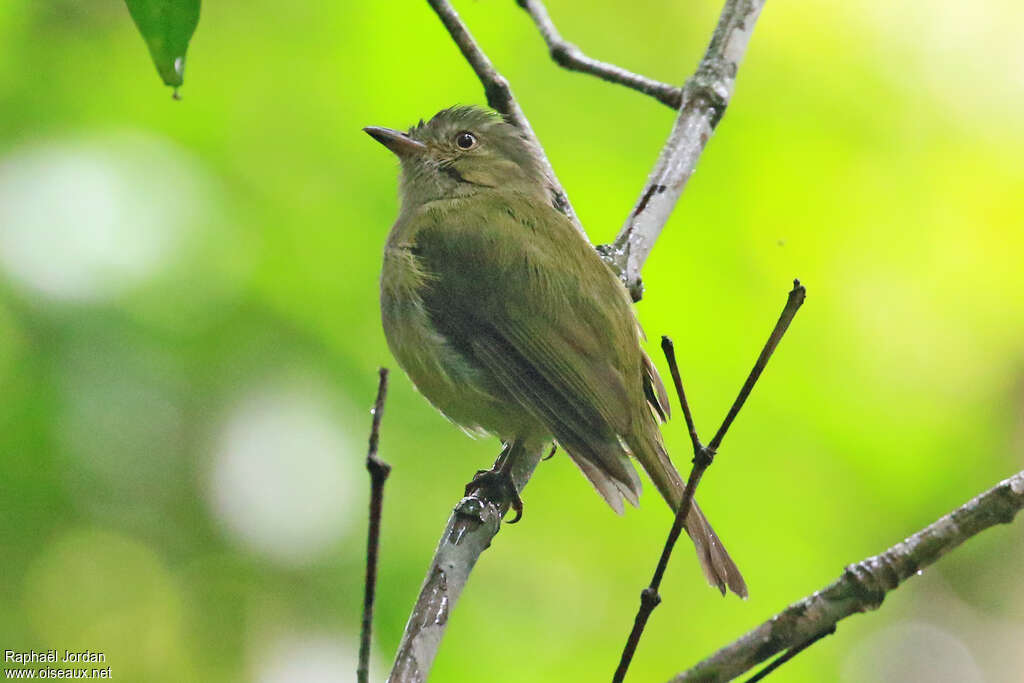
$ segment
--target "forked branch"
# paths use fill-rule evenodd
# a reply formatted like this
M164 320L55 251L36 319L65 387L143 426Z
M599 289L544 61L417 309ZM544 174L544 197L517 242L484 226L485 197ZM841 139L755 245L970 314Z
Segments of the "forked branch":
M672 340L663 336L662 347L669 365L672 378L684 415L694 452L693 465L671 528L650 583L641 593L640 606L634 619L634 623L613 678L613 683L621 683L624 679L650 615L661 602L659 593L660 585L676 542L681 534L697 488L706 469L711 465L725 435L806 297L806 290L797 280L787 298L787 302L775 326L738 395L710 444L705 447L700 441L682 383Z
M546 44L553 60L566 69L593 75L605 81L622 85L648 95L673 109L678 109L682 101L682 89L632 72L619 66L591 58L585 54L576 46L563 38L550 17L543 3L539 0L517 0L518 4L530 15Z
M695 168L706 144L723 115L733 95L738 68L747 48L756 21L764 4L764 0L727 0L706 52L696 72L685 84L678 116L667 141L633 209L612 245L603 248L606 258L618 271L634 299L638 301L642 294L641 270Z
M1007 479L884 552L847 567L837 581L794 604L695 666L671 679L671 683L719 683L731 680L778 653L795 648L803 649L804 644L830 632L840 620L857 613L878 609L887 594L971 537L995 525L1010 523L1024 506L1024 470Z

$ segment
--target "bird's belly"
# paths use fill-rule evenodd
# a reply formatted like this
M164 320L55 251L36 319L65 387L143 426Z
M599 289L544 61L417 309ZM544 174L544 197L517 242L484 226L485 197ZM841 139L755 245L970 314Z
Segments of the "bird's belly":
M385 254L381 293L381 308L384 333L391 352L417 388L434 406L455 423L472 433L488 432L505 439L537 430L537 422L523 407L504 392L491 375L453 347L434 326L418 292L423 282L423 273L418 269L414 255L402 248L389 247Z

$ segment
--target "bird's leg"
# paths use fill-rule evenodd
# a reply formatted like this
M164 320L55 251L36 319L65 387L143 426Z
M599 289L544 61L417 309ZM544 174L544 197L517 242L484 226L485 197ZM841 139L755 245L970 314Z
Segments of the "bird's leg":
M516 513L508 523L516 523L521 519L523 512L523 504L511 476L511 466L514 461L513 454L522 449L519 440L505 443L501 452L490 470L480 470L466 486L465 495L470 495L474 490L487 489L502 499L508 499L510 508Z

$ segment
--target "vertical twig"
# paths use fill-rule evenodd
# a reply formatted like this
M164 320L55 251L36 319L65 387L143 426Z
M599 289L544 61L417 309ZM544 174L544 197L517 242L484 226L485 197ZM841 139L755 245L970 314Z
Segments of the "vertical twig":
M673 343L669 337L663 337L662 346L684 414L694 450L693 466L690 472L682 499L650 583L642 592L640 605L613 679L613 683L623 682L650 615L662 600L658 590L674 547L684 527L685 520L691 507L695 491L705 471L712 463L717 449L785 332L805 299L806 289L795 279L794 284L781 315L763 348L754 366L711 444L703 446L699 440L682 384L675 356Z
M377 394L372 413L372 420L366 465L371 481L371 492L369 508L369 525L367 547L367 559L357 680L361 683L369 683L369 664L373 611L377 578L377 566L379 550L379 539L384 485L390 472L390 465L377 457L380 424L386 395L388 372L387 368L381 367L379 371L379 381Z
M662 349L668 363L675 390L680 401L694 453L695 459L704 449L696 430L695 423L684 390L675 356L674 345L671 339L667 336L662 336Z

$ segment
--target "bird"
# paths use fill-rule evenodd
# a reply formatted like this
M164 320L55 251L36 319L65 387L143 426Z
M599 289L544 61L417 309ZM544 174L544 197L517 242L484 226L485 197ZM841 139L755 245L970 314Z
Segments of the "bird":
M625 286L569 217L567 206L539 152L522 131L495 111L477 106L450 107L404 131L372 126L363 130L394 153L400 161L399 213L386 239L380 283L381 316L388 348L420 393L445 416L471 434L489 434L499 437L504 447L493 469L478 474L477 483L505 482L518 518L523 510L508 472L517 451L539 452L553 443L562 448L613 510L622 515L626 502L638 507L642 483L630 459L636 458L674 512L681 503L684 483L666 451L659 426L671 413L664 385L641 343L643 334ZM743 576L694 500L684 523L709 584L745 598L748 591Z

